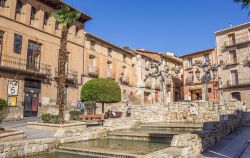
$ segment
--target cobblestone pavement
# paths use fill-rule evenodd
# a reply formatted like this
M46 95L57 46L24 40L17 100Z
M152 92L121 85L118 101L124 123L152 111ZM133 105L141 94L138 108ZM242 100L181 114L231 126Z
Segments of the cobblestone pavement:
M24 139L28 139L45 138L49 138L53 137L54 133L54 132L39 130L38 130L27 128L27 122L32 122L41 120L38 118L25 118L20 120L14 121L8 121L0 123L0 127L6 128L7 129L11 129L20 130L25 132L26 138Z
M246 145L248 141L249 139L250 141L250 127L242 127L237 131L227 136L226 136L222 139L215 145L209 148L203 153L197 158L250 158L250 143L247 147Z

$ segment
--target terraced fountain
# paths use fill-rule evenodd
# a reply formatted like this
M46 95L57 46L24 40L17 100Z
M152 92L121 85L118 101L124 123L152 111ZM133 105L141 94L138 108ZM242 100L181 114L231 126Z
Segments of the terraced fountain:
M180 124L176 123L172 124L162 123L153 123L149 124L143 124L135 128L126 130L120 130L109 132L107 136L99 139L84 141L80 142L68 143L60 145L56 153L51 153L47 155L37 156L33 158L58 157L63 156L63 158L80 158L110 157L120 157L131 158L138 157L160 150L167 148L170 146L173 136L179 134L187 133L191 131L196 131L202 129L202 124Z

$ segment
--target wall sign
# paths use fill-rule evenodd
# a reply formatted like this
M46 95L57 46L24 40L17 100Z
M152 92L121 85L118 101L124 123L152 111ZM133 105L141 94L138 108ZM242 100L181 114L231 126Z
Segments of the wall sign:
M8 84L8 95L11 96L18 96L19 84L17 81L9 81Z
M17 97L15 96L8 96L8 106L17 106Z

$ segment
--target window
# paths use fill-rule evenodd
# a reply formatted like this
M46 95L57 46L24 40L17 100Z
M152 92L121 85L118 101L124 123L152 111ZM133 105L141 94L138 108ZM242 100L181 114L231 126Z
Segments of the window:
M37 19L36 18L36 14L37 12L35 8L33 6L31 9L31 15L30 19L33 20Z
M230 64L236 64L237 63L237 59L236 50L231 50L233 51L229 51L229 56Z
M127 55L123 54L123 62L126 62L126 56Z
M3 36L3 32L0 31L0 56L2 52ZM0 57L1 59L1 55Z
M188 68L192 67L192 58L189 58L187 62L188 62L187 65Z
M230 71L231 75L231 85L238 85L239 81L238 83L238 71L236 70L232 70Z
M208 88L208 93L212 93L212 89L210 88Z
M193 72L188 72L188 79L190 82L194 80L193 76Z
M81 30L81 27L77 26L76 29L75 36L77 37L79 34Z
M5 1L7 0L0 0L0 7L4 7L5 5Z
M33 41L29 41L28 44L27 60L27 69L39 70L40 68L40 62L41 46L43 46L39 43Z
M48 25L48 21L50 17L50 16L46 11L44 14L44 25Z
M15 33L14 36L14 53L21 54L22 46L22 35L18 34Z
M204 54L204 59L205 61L209 61L210 59L209 58L209 54Z
M108 56L112 57L112 48L108 48Z
M19 0L17 0L16 5L16 13L21 14L22 9L23 5L21 1Z
M229 45L232 45L236 44L236 40L234 32L233 34L229 34L228 37L229 41Z
M232 99L237 99L235 100L241 101L241 93L239 92L232 92L231 95L232 95Z
M95 41L91 40L90 43L90 49L95 50Z
M56 20L55 26L55 30L59 30L59 24Z

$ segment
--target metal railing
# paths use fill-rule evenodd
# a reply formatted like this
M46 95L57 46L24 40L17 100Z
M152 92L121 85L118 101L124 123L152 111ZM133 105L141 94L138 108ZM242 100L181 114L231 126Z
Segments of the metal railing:
M187 77L185 81L185 84L188 85L195 83L194 82L194 77Z
M161 85L162 84L156 83L154 88L156 89L154 90L161 90Z
M146 88L152 88L152 83L150 82L146 82L145 85Z
M115 79L115 75L114 74L111 70L107 70L106 73L106 78L113 79L114 80Z
M78 77L78 72L76 71L66 69L65 74L65 75L68 80L72 80L77 81ZM58 68L55 68L55 76L58 77L59 77L59 73Z
M128 85L129 83L129 77L128 76L125 76L121 77L120 81L121 79L121 83Z
M226 86L228 87L235 86L246 85L250 84L250 78L245 78L245 79L231 80L227 80Z
M237 38L235 40L231 40L224 43L224 48L237 45L240 44L247 43L245 42L250 42L250 38L247 36L243 37Z
M99 75L99 73L98 68L90 65L88 67L88 75L91 77L98 77Z
M35 62L29 61L26 59L12 56L8 55L1 54L0 57L0 67L8 69L15 69L15 71L21 70L24 71L37 73L46 74L46 75L51 74L51 66L47 64L43 64L39 62Z

